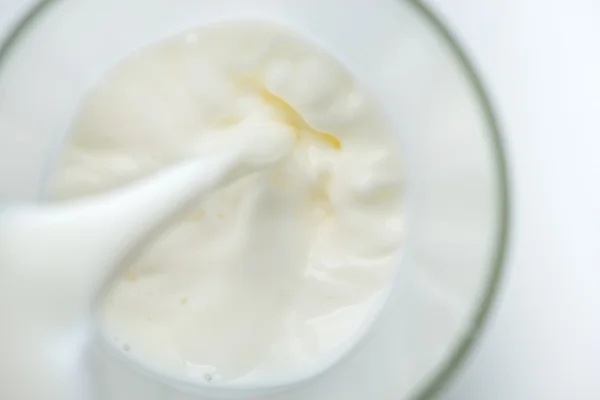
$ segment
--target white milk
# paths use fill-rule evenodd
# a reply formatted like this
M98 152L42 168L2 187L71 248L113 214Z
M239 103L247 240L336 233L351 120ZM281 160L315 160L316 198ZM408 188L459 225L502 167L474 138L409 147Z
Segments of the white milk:
M84 339L92 301L106 282L108 286L99 301L98 322L103 337L129 362L176 382L218 388L249 388L277 386L310 378L333 365L357 343L385 299L393 277L402 235L402 180L396 147L382 113L343 66L315 45L278 26L264 22L232 22L194 30L136 52L111 70L83 101L54 178L51 193L56 198L71 199L115 189L190 157L202 155L206 170L200 171L200 161L177 169L177 176L120 190L99 201L83 199L74 205L9 212L2 221L0 264L12 266L0 292L12 330L8 330L10 348L28 348L25 359L17 352L0 367L7 371L18 361L30 360L14 370L27 379L42 379L41 384L20 389L60 394L75 389L70 371L84 368L76 362L86 340L74 347L74 335ZM134 258L127 258L123 273L108 280L112 267L163 218L164 211L198 194L187 187L190 181L201 187L201 200L188 204L192 210L173 221ZM13 307L22 292L33 293L35 300ZM207 192L241 176L246 177L211 193ZM39 356L39 372L27 368ZM251 175L256 166L268 166Z
M230 145L225 149L217 149L199 159L185 162L178 166L161 172L155 177L106 194L57 205L25 206L10 208L0 214L0 264L2 268L0 283L0 316L3 322L0 337L0 372L4 382L0 390L1 398L36 400L57 399L85 399L89 394L84 359L92 328L92 303L123 258L137 247L173 215L189 206L190 202L204 197L221 186L253 173L278 159L290 150L294 140L291 132L285 129L268 129L255 135L246 133L247 141Z

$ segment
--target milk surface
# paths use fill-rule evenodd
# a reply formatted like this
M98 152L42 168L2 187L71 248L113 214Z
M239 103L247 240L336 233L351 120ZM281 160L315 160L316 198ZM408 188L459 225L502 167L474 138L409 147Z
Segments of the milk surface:
M294 139L288 130L275 131L247 136L249 140L227 145L225 149L216 149L208 155L186 161L146 179L102 195L87 197L58 204L24 205L0 210L0 316L3 322L0 338L0 373L3 377L0 398L33 400L74 399L80 400L95 398L88 383L88 349L97 332L93 315L93 305L102 291L102 287L118 273L123 261L174 216L188 208L190 203L204 197L220 187L263 168L289 151Z
M66 258L67 274L77 271L89 281L88 286L47 269L47 281L59 281L60 291L40 291L40 299L59 297L67 300L54 308L61 322L39 330L43 337L54 336L71 344L79 337L84 348L88 325L78 322L88 318L93 297L107 281L109 286L100 303L97 319L102 337L131 362L161 376L200 385L261 386L305 379L331 366L357 343L384 300L395 272L394 259L400 249L402 236L402 173L388 124L376 104L342 65L316 45L273 23L236 21L195 29L134 53L110 71L84 99L53 179L51 194L55 200L83 201L93 195L107 195L184 159L210 155L244 142L263 168L258 173L247 163L231 163L234 179L214 180L217 190L204 196L141 249L113 281L106 274L105 267L132 249L118 247L142 239L112 234L121 226L145 226L123 223L132 219L126 212L147 212L162 201L150 197L116 218L93 219L109 230L83 226L73 212L51 215L52 227L70 219L73 234L56 235L40 229L41 235L68 238L66 247L51 245L51 251L62 257L73 249L79 258ZM10 239L4 246L23 249L31 234L13 235L16 230L38 230L27 218L2 225ZM89 231L111 240L113 251L81 246ZM48 265L48 257L38 252L28 265ZM64 360L75 369L78 350ZM22 274L24 282L37 274L37 269ZM74 284L79 299L62 287ZM46 372L53 372L54 356L49 356ZM26 311L33 315L41 312L33 305ZM43 348L30 353L34 359ZM87 215L103 215L86 209Z

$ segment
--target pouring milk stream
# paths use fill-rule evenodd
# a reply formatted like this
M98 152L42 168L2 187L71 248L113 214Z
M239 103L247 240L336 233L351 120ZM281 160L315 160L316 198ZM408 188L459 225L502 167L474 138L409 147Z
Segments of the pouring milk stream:
M119 265L120 260L158 228L176 214L185 211L186 207L220 187L252 173L277 161L291 149L294 139L289 129L266 129L262 132L243 136L247 141L180 164L153 177L101 196L95 196L59 205L26 205L6 209L0 215L0 316L3 321L0 337L0 373L8 384L0 387L0 397L31 400L82 399L81 395L87 388L74 386L74 382L84 383L86 379L79 364L86 342L72 338L90 329L91 309L94 298Z
M403 232L403 185L399 154L384 114L347 69L319 46L274 23L263 21L232 21L194 29L135 52L109 71L82 101L61 155L49 194L60 203L16 207L0 213L0 373L10 385L0 388L0 398L39 400L92 398L82 359L93 332L129 361L157 375L194 387L243 389L286 386L315 376L331 367L357 344L385 300L394 275Z

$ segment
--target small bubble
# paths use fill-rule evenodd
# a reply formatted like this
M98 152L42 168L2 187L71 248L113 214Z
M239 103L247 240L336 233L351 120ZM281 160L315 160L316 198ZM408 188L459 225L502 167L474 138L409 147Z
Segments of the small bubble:
M192 217L192 220L196 221L200 221L204 219L205 215L205 211L201 208L198 208L198 209L194 211L191 217Z
M131 282L135 282L137 281L139 277L138 273L130 271L126 273L126 279Z
M206 373L204 376L205 381L207 382L211 382L213 379L212 375L210 373Z
M129 344L125 344L123 345L123 349L125 352L129 352L131 350L131 346Z

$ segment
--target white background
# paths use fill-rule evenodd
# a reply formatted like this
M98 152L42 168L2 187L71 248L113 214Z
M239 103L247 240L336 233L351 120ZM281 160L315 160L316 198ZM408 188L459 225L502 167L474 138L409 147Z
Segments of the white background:
M441 398L447 400L600 400L600 158L597 154L600 149L600 2L596 0L428 0L453 29L466 47L483 77L496 105L502 123L511 172L513 209L510 252L502 289L484 336L463 369ZM4 32L33 0L0 0L0 32Z

